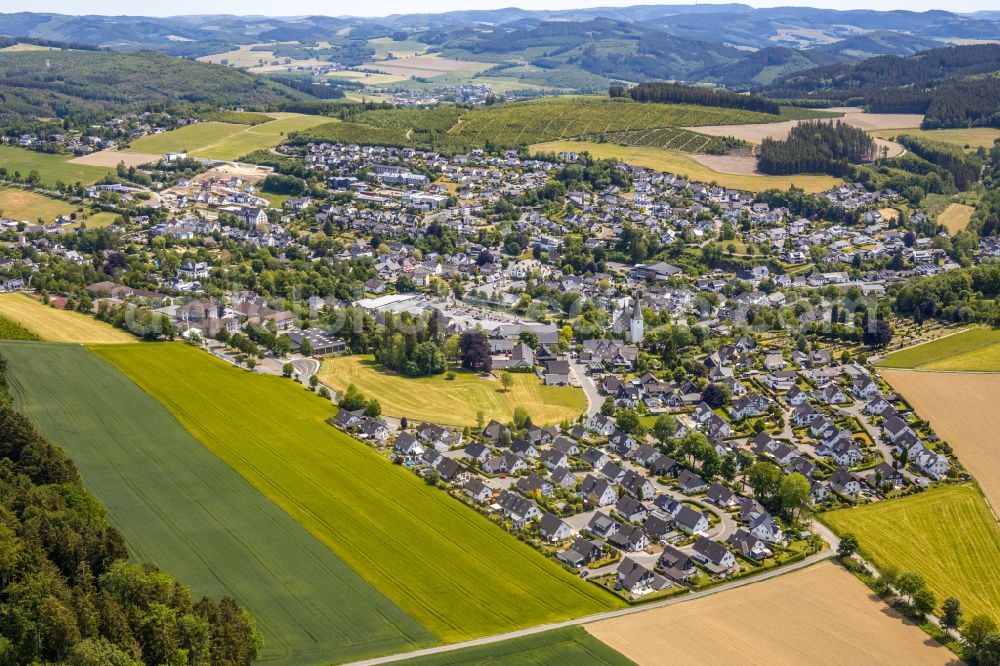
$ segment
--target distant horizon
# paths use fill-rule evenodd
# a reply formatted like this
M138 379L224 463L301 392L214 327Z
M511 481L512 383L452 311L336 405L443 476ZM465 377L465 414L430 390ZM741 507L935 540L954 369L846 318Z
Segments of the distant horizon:
M211 4L198 0L176 0L162 7L168 11L156 11L159 7L140 12L134 11L135 5L117 0L87 0L84 11L76 0L14 0L10 8L5 1L0 14L26 13L55 13L76 16L96 15L103 16L130 16L164 18L223 15L243 17L292 18L316 16L374 19L401 14L438 14L459 11L493 11L505 9L520 9L526 11L560 11L639 6L684 5L691 6L737 4L750 6L756 9L790 7L846 11L858 10L927 12L942 11L959 14L998 10L995 0L962 0L945 7L931 0L818 0L814 2L784 1L766 2L730 2L726 0L703 2L637 2L633 0L609 0L601 2L580 2L576 0L543 0L529 9L514 3L501 0L433 0L418 4L403 0L387 0L378 6L385 11L370 14L356 13L357 5L344 6L344 11L339 10L341 3L330 3L319 0L286 0L281 5L286 11L274 13L274 3L266 0L217 0ZM212 5L213 9L205 11L206 4Z

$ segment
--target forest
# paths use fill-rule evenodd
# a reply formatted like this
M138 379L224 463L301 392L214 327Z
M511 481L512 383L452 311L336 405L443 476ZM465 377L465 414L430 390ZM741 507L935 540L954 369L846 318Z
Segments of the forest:
M802 173L829 173L836 176L842 175L850 169L850 165L873 161L876 155L876 143L861 129L840 121L829 122L819 121L804 121L790 130L787 139L781 140L766 138L762 141L757 166L762 172L775 175Z
M609 97L620 97L626 95L639 102L680 103L747 110L778 115L781 109L776 102L756 95L746 95L734 93L723 89L690 86L667 82L658 81L638 84L628 89L618 86L610 86Z
M0 374L0 583L0 664L65 663L75 665L202 664L216 666L241 666L255 661L263 642L252 618L233 598L193 600L189 589L152 565L129 562L124 536L107 521L104 509L85 489L73 461L59 448L47 441L29 420L14 409L6 392L6 379ZM1 374L7 364L0 358Z

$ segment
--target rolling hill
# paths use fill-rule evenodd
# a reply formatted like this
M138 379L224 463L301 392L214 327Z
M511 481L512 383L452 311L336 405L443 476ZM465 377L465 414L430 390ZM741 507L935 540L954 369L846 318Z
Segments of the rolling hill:
M66 117L81 113L119 111L140 106L190 104L263 106L312 98L308 95L266 79L228 68L169 56L151 51L129 54L101 51L62 51L0 52L0 104L5 112L5 124L10 124L11 116L16 115L21 121L44 117Z

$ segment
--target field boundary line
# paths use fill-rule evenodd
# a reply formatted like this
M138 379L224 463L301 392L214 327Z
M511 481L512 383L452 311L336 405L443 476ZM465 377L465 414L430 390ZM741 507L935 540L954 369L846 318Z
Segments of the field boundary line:
M629 607L563 621L541 625L511 632L408 652L350 662L348 666L372 666L450 652L466 648L491 644L571 626L587 624L648 611L716 594L733 589L762 582L806 568L830 558L835 554L835 546L827 548L798 562L753 576L737 580L707 589L645 605ZM828 530L824 524L824 530Z

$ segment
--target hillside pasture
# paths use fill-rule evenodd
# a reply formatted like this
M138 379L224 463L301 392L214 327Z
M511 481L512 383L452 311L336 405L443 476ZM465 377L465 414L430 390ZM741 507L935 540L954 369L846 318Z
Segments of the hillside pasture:
M482 664L503 664L507 666L528 666L574 664L582 666L630 666L635 663L588 634L581 626L570 626L563 628L499 642L405 660L406 666L470 666Z
M110 168L105 168L76 163L71 160L72 156L39 152L11 146L0 146L0 166L11 175L18 171L22 178L27 177L31 171L37 171L40 177L40 183L47 187L54 187L60 181L67 184L80 183L86 185L92 184L114 170Z
M110 521L124 533L130 554L135 560L152 562L192 587L195 596L235 596L255 617L266 642L262 655L264 664L317 664L350 660L409 649L434 642L432 636L353 571L305 529L188 433L166 408L105 361L80 346L27 343L0 343L0 352L8 360L12 389L18 407L36 421L49 439L63 447L76 462L86 486L108 511Z
M273 147L284 141L289 132L298 131L322 124L330 123L331 118L298 114L282 114L270 122L252 126L248 125L216 122L199 122L160 134L145 136L133 142L127 150L143 153L160 154L168 152L186 152L192 156L228 161L235 160L253 151Z
M574 387L544 386L535 374L513 373L514 383L509 392L504 391L499 381L465 371L456 371L455 380L447 380L444 375L418 378L410 378L380 368L369 355L331 357L324 360L319 375L320 381L341 393L352 383L367 395L378 399L385 414L420 421L463 426L476 424L477 413L482 410L485 420L510 421L515 408L519 406L527 410L535 424L550 424L575 419L587 409L586 396L581 389Z
M975 210L972 206L956 203L950 203L935 220L940 224L945 226L950 234L954 234L964 229L968 225Z
M914 408L918 414L929 422L937 434L952 447L961 462L977 479L994 512L1000 512L1000 443L995 435L1000 429L1000 417L995 407L1000 396L1000 375L992 373L946 373L905 370L883 370L883 376Z
M929 342L895 352L888 355L875 364L883 368L893 368L979 372L1000 371L1000 328L974 327L964 331L944 336Z
M985 613L1000 623L1000 578L996 574L996 564L1000 559L1000 529L981 492L973 483L939 487L911 496L821 514L820 519L840 534L851 532L857 536L862 554L878 567L895 565L902 571L916 571L922 575L939 600L952 595L961 600L966 617Z
M1000 138L1000 129L984 127L968 128L925 130L912 128L906 129L886 129L871 131L873 136L885 139L891 139L899 135L903 135L943 142L964 148L969 151L973 151L981 147L988 149L992 147L995 141Z
M667 663L774 664L916 664L940 665L954 662L953 656L946 648L931 643L919 628L888 608L860 580L833 563L825 562L777 578L645 612L585 625L586 631L641 666L656 666Z
M40 218L48 224L61 215L68 215L77 209L74 206L58 199L52 198L39 193L12 187L0 186L0 209L2 216L34 223Z
M57 309L44 304L22 293L0 294L0 315L17 322L43 340L54 342L86 344L116 344L137 342L136 338L129 334L81 313Z
M578 141L554 141L530 146L532 153L585 152L589 152L593 157L615 159L638 166L675 174L706 183L714 182L724 187L756 192L772 188L786 189L794 185L810 193L820 192L839 186L844 181L829 176L811 175L776 176L720 172L697 161L691 157L679 152L657 148L620 146L613 144Z
M236 368L199 350L180 344L99 347L95 350L164 404L190 433L301 524L390 600L444 641L456 641L584 615L620 605L617 600L572 575L475 512L325 422L333 412L328 403L289 380Z

